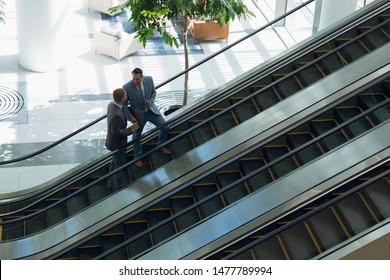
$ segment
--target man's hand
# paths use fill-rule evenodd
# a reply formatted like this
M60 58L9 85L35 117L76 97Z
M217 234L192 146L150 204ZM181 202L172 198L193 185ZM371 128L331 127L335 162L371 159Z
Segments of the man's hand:
M133 117L129 120L129 121L134 124L135 123L137 122L137 119Z

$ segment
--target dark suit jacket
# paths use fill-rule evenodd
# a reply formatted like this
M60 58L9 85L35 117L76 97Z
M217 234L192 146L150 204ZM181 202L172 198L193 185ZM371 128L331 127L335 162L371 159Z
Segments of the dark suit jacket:
M137 88L132 80L131 80L123 86L127 94L129 106L133 109L145 112L145 100L149 100L153 103L150 109L153 113L157 115L161 115L155 103L156 92L152 76L144 76L143 79L144 92L144 96L141 96ZM135 117L132 112L129 111L125 105L123 109L128 119Z
M118 149L124 146L127 142L127 137L130 133L125 131L127 124L126 118L124 114L118 105L117 106L112 100L107 107L107 129L106 146L108 150L113 151Z

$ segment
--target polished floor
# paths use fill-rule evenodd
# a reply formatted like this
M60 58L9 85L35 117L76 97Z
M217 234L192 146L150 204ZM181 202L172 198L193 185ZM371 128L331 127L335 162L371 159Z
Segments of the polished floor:
M184 55L158 55L154 56L132 55L118 61L102 54L95 54L93 46L93 33L103 25L100 13L86 8L86 0L70 0L68 20L70 31L70 54L66 67L60 70L46 73L31 72L21 67L18 60L18 39L16 21L16 11L14 1L6 1L6 24L0 24L0 98L18 98L17 113L11 114L0 110L0 161L8 160L29 154L63 137L105 114L107 105L111 98L111 93L115 88L120 87L130 78L131 71L135 66L144 69L144 74L153 76L156 86L184 69ZM238 68L243 72L276 55L311 35L313 14L313 5L303 12L295 14L285 27L267 29L261 36L251 40L225 55L216 63L209 64L201 74L193 76L192 84L194 89L189 100L193 102L207 92L229 81ZM39 185L68 170L91 156L76 151L72 156L62 147L65 160L57 153L45 157L56 157L49 164L45 159L37 160L34 164L23 162L12 166L0 165L0 195L23 190ZM249 20L235 20L230 27L229 44L262 26L274 18L275 0L267 1L258 0L258 7L254 7L251 1L247 1L257 18ZM198 62L227 45L224 40L200 42L205 54L194 54L190 56L190 65ZM177 103L175 92L180 91L182 82L171 84L158 92L157 104L164 105ZM72 143L90 143L92 134L76 136ZM104 138L104 122L95 140ZM257 62L253 60L253 53L260 53ZM96 153L104 153L100 149L97 148Z

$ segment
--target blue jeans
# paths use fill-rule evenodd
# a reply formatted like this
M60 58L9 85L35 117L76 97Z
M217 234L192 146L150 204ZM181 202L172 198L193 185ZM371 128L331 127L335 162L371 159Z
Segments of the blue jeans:
M165 119L160 115L155 114L149 110L143 114L143 122L140 126L138 130L133 134L132 139L132 140L136 140L140 138L144 127L145 125L148 121L155 125L157 128L165 123ZM168 140L169 127L165 126L164 128L160 129L159 134L157 145L161 145L162 144ZM133 149L135 158L140 156L142 152L142 148L139 140L134 143Z

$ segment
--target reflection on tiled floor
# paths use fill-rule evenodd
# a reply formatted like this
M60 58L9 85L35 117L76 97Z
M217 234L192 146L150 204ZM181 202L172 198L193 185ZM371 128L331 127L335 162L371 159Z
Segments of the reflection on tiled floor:
M106 107L111 98L111 92L116 88L120 87L130 79L132 68L143 67L144 74L153 76L156 86L184 70L184 55L147 56L137 55L127 57L119 61L101 54L95 54L93 47L93 33L102 26L101 13L86 8L86 0L69 0L70 6L69 18L71 47L69 60L65 69L46 73L39 73L27 71L19 66L15 5L14 1L6 1L6 25L0 25L0 85L19 92L24 99L23 108L14 116L0 121L0 161L28 154L37 150L52 142L56 141L87 124L106 113ZM267 29L260 35L224 55L215 63L200 68L199 72L191 74L191 82L190 103L208 92L208 90L224 84L234 77L284 50L298 41L310 35L312 25L305 16L299 15L300 24L278 29ZM18 163L19 169L0 165L0 194L29 188L42 183L73 167L79 162L89 159L94 152L106 153L102 149L102 141L105 137L106 121L86 132L71 139L59 149L33 161L41 163L41 166L33 166L31 161ZM274 0L266 1L258 1L261 11L251 7L258 17L249 21L236 20L230 24L229 44L246 35L251 31L265 25L273 16ZM163 110L170 105L180 103L183 81L179 79L159 89L156 103ZM226 46L225 40L200 42L204 54L192 54L188 62L192 65ZM79 147L91 146L86 152L80 152Z

